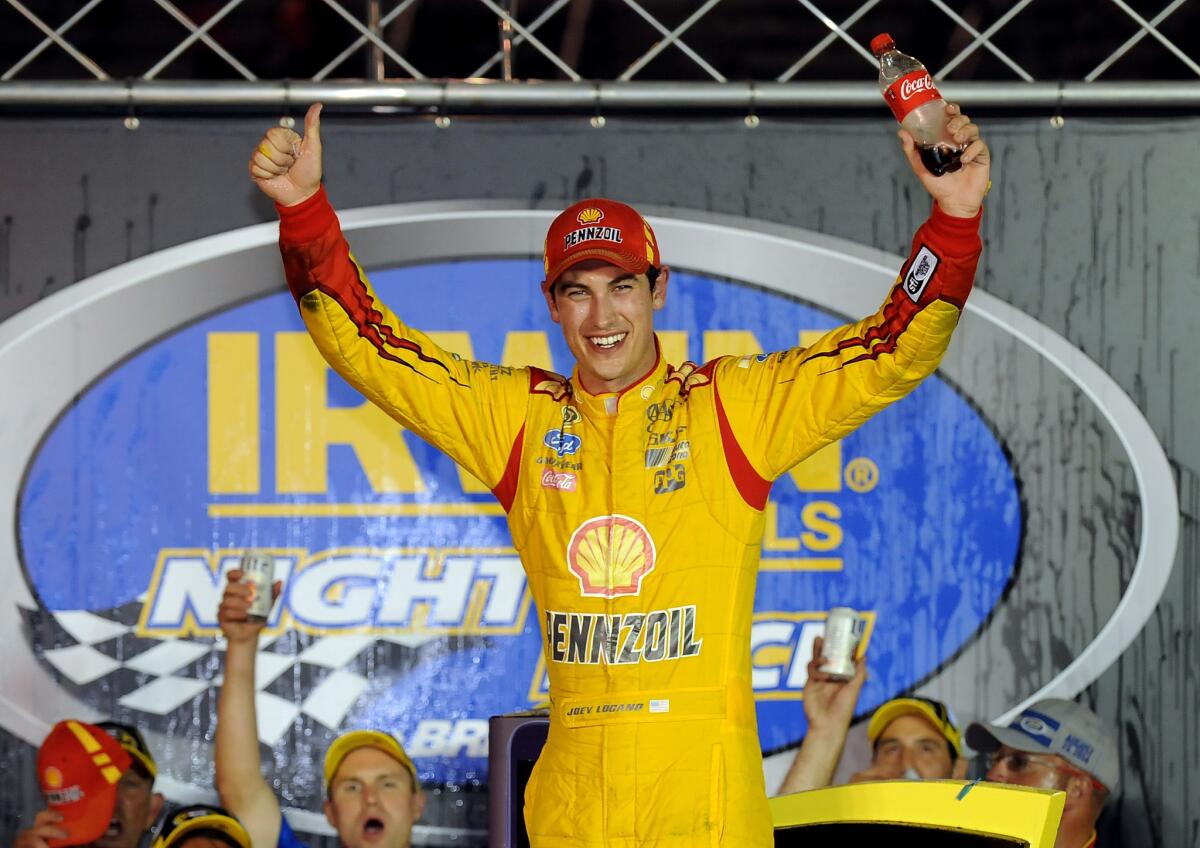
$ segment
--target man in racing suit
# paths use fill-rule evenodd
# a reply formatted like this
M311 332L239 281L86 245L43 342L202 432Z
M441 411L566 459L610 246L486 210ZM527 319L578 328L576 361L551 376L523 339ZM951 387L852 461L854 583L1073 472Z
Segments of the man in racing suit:
M881 310L864 320L830 332L814 345L758 356L720 358L701 366L663 362L653 331L653 313L666 299L668 276L649 225L629 206L593 198L571 206L553 222L547 240L544 291L553 321L560 324L578 365L570 379L535 368L507 368L461 359L406 325L378 299L352 256L321 184L319 105L307 115L304 138L280 127L269 130L250 160L250 176L276 204L281 217L280 246L289 285L313 340L334 369L398 422L436 446L490 487L504 509L540 615L552 706L549 739L527 787L525 817L534 848L724 846L758 848L773 844L751 686L749 639L764 513L772 480L904 395L937 367L970 290L980 249L978 222L989 169L989 154L974 124L949 106L951 131L967 146L961 171L936 179L924 172L908 133L900 132L905 155L936 203Z

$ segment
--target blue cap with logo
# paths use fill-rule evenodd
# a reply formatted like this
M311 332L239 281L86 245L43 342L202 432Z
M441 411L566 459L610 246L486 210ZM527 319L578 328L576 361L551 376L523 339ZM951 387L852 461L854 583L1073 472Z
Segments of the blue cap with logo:
M967 728L966 739L971 748L982 753L991 753L1003 745L1027 753L1059 755L1074 766L1092 775L1112 793L1116 791L1119 781L1119 755L1114 734L1100 717L1083 705L1064 699L1045 699L1026 707L1008 726L974 723Z

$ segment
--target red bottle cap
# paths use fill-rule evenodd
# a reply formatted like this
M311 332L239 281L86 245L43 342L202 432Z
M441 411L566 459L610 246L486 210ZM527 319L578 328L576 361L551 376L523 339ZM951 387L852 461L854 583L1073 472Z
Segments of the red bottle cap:
M870 48L873 54L877 56L883 52L895 48L895 43L889 33L880 33L871 40L870 44Z

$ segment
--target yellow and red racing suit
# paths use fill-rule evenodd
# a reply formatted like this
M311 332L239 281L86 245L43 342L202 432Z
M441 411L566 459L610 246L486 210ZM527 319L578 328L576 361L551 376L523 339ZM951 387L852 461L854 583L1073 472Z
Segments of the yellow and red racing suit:
M969 293L980 249L977 219L951 218L937 209L915 235L912 254L878 313L830 332L810 347L674 367L659 359L643 378L619 394L591 395L578 382L535 368L507 368L466 360L443 350L380 303L355 262L323 191L303 204L281 210L281 248L289 284L312 338L333 368L398 422L439 448L490 487L503 506L540 615L552 706L549 737L527 788L525 816L535 848L730 846L756 848L773 845L751 685L750 634L765 507L772 480L905 394L936 369Z

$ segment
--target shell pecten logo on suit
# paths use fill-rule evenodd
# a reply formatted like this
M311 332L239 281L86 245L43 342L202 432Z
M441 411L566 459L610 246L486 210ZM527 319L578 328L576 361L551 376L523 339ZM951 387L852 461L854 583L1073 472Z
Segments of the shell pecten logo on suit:
M580 581L580 591L583 596L612 598L639 594L643 577L654 569L656 554L655 545L647 529L638 520L622 515L592 517L579 526L572 535L567 548L567 565Z

